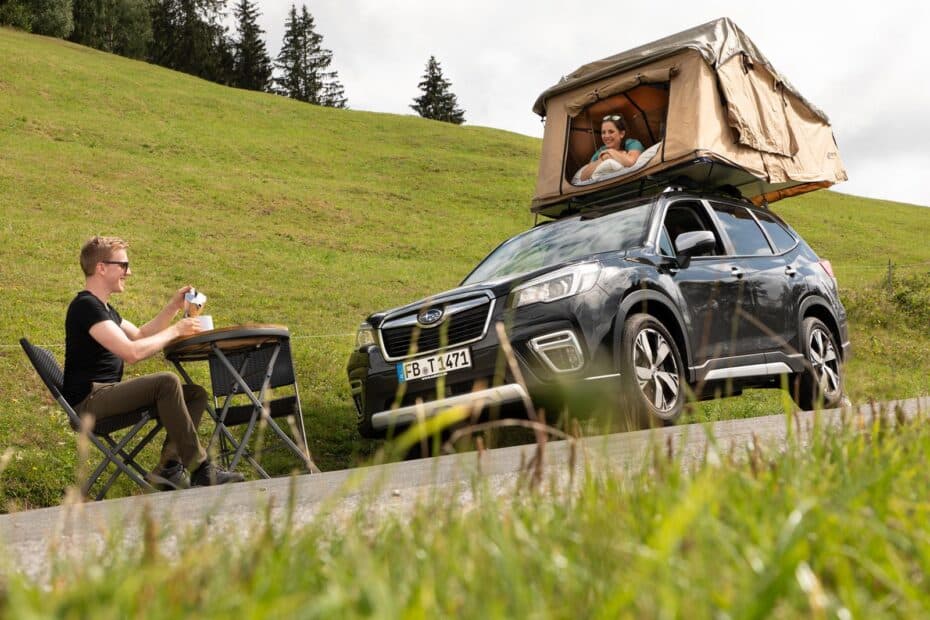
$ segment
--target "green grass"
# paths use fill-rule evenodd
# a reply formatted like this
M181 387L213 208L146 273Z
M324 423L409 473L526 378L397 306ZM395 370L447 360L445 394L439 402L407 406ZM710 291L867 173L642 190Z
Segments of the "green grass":
M1 511L58 504L75 475L75 439L16 344L23 335L62 354L64 308L84 283L76 260L81 243L92 234L114 234L129 239L134 274L126 292L113 300L123 316L139 324L151 317L177 287L190 282L209 295L208 310L217 326L253 321L281 323L290 327L312 454L324 471L365 463L378 445L359 439L344 370L358 323L371 311L392 307L455 286L477 261L503 239L532 225L530 206L541 143L537 139L488 128L454 126L413 117L321 108L269 95L224 88L191 77L51 39L0 30L0 262L2 270L0 346L0 450L10 450L11 462L2 477ZM854 401L911 396L930 392L930 361L923 353L930 341L918 285L930 270L930 247L921 236L930 228L930 210L818 191L774 206L835 267L850 314L855 357L849 367L848 386ZM745 417L782 410L779 392L751 392L747 396L701 405L689 420ZM887 261L897 263L893 283L914 293L898 297L887 285ZM127 377L168 367L157 357L129 370ZM274 471L284 474L292 464L282 459ZM112 495L136 492L124 483Z
M716 448L684 474L681 460L660 445L642 472L612 471L599 465L572 480L552 477L536 489L525 482L514 492L494 492L476 480L473 497L442 492L414 507L381 513L366 506L346 518L318 515L308 527L296 530L277 520L233 545L229 539L207 541L196 527L169 553L165 537L183 531L148 521L144 542L129 547L123 560L94 555L56 563L47 589L11 574L0 597L0 615L15 617L173 618L177 617L412 618L918 618L930 612L927 575L930 570L930 538L928 534L930 479L925 474L930 434L925 416L900 428L863 419L839 428L816 429L804 443L790 439L786 447L756 445Z

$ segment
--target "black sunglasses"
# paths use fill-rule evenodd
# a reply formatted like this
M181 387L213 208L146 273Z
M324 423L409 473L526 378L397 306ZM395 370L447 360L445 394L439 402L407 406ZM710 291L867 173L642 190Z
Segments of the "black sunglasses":
M617 114L613 114L615 115L608 115L603 117L602 122L605 121L623 121L624 119L623 115Z
M100 262L107 264L119 265L125 273L128 270L130 264L129 261L118 261L106 260Z

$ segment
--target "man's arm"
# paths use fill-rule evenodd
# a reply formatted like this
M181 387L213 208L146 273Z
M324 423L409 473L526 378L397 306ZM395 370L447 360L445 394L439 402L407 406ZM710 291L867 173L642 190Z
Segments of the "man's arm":
M131 340L137 340L155 335L163 331L170 325L173 318L183 307L185 294L192 289L192 285L187 285L177 290L162 310L152 319L141 327L137 327L131 323L124 320L120 326Z
M111 320L100 321L92 326L89 331L90 335L102 346L127 363L132 364L152 356L160 351L170 342L178 337L200 332L199 322L194 318L186 318L154 334L131 339L127 332ZM129 324L138 335L142 331ZM124 326L129 322L123 321Z

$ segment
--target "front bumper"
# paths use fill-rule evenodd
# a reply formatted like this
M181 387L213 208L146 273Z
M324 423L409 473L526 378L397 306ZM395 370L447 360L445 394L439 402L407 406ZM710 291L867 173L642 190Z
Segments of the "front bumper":
M399 382L397 369L400 359L386 357L381 345L371 345L355 350L350 357L347 370L351 393L358 413L359 431L366 437L384 437L425 417L430 418L451 407L459 405L473 408L474 418L517 417L527 416L524 401L553 412L560 409L567 393L588 378L612 372L612 357L602 354L600 345L613 319L601 316L599 310L606 306L599 288L588 293L550 303L529 306L516 313L507 309L498 297L482 339L469 343L452 343L449 347L467 346L471 352L472 366L440 377ZM507 325L507 336L512 346L515 363L523 377L520 383L511 373L495 328L496 323Z
M461 406L477 412L493 407L504 407L528 401L528 396L525 390L518 384L507 384L499 386L476 391L466 394L380 412L375 414L371 418L371 427L378 432L384 432L391 428L410 425L418 421L429 419L450 408Z

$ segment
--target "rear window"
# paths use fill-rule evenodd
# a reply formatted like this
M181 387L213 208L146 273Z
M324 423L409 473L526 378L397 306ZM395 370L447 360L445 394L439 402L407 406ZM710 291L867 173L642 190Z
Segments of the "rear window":
M712 204L722 226L733 244L735 255L743 256L762 255L772 255L773 251L762 231L750 212L744 207L730 205Z
M791 249L796 245L797 241L794 236L790 233L773 217L768 213L760 211L755 211L754 213L762 226L776 247L779 254L786 252Z
M626 250L641 246L645 237L653 201L651 201L604 214L589 214L563 219L536 227L505 242L484 259L461 284L466 285L537 270L544 267L557 265L600 253Z

